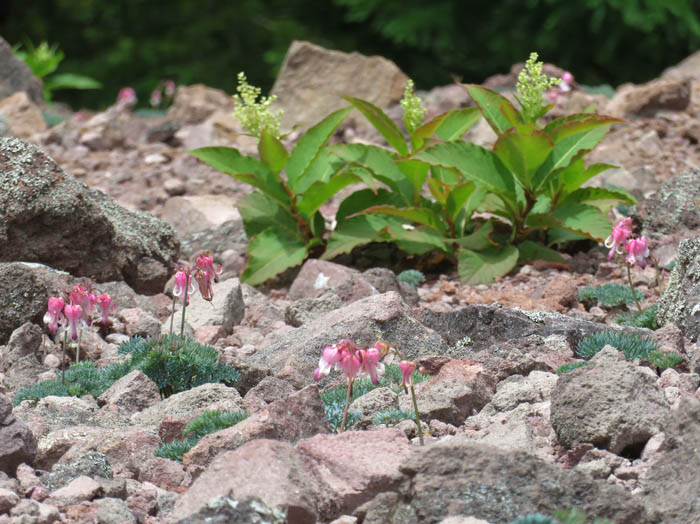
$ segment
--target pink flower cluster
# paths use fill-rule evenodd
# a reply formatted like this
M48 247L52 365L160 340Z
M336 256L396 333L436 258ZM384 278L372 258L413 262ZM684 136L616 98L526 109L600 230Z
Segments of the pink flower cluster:
M77 340L79 327L92 325L94 316L99 308L100 315L99 324L105 327L112 325L108 315L113 310L112 299L107 293L98 295L79 284L73 287L68 295L68 304L63 297L53 296L49 298L47 311L43 319L47 325L50 333L54 336L60 324L70 329L72 339Z
M164 97L168 101L172 100L174 96L176 88L174 81L170 80L164 80L156 89L152 91L150 98L150 103L152 107L159 107L163 101Z
M379 384L379 378L384 372L384 364L378 361L382 358L382 344L378 343L368 349L357 346L349 340L345 339L334 345L327 346L323 351L318 367L314 372L314 379L317 381L326 376L332 368L342 370L350 381L362 376L369 376L374 384Z
M178 265L178 270L175 275L175 286L173 290L173 295L177 297L182 296L186 306L189 305L189 297L195 290L194 281L197 282L202 298L208 301L213 300L213 294L212 279L216 284L222 271L222 266L214 267L213 257L203 254L197 257L194 268L186 264Z
M131 87L124 87L120 89L117 98L117 103L120 103L129 105L133 105L137 102L137 98L135 90Z
M557 104L560 98L560 96L571 91L574 81L574 76L570 72L566 72L562 74L559 84L556 89L552 89L548 91L547 95L551 103Z
M637 265L643 269L646 267L649 254L646 237L644 236L637 238L629 238L632 233L632 219L628 217L621 220L614 226L610 236L605 240L605 246L610 249L608 255L608 260L612 260L615 254L624 254L621 248L624 244L624 249L627 253L625 261L631 265Z

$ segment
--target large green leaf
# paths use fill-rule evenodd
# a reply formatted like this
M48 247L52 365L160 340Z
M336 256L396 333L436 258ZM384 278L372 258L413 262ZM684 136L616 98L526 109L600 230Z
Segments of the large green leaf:
M188 152L214 168L259 189L285 206L289 207L290 199L278 178L263 163L256 159L242 154L236 148L222 147L205 147L189 151Z
M403 135L396 124L379 108L367 101L353 97L345 96L344 99L350 103L362 113L370 122L375 128L400 155L408 155L409 151Z
M481 251L494 246L494 242L490 238L493 231L493 222L490 220L481 225L474 233L457 239L455 241L458 245L469 250L477 251Z
M433 251L440 251L451 255L452 251L451 247L447 245L445 236L434 229L426 226L420 226L413 228L406 228L405 225L391 224L388 230L394 243L401 249L408 253L421 255Z
M78 89L82 90L99 89L103 86L100 82L92 78L78 74L70 73L59 73L51 76L43 80L45 88L50 90L67 89Z
M298 182L296 186L296 194L300 195L306 192L307 189L317 182L328 182L332 176L345 166L345 162L338 158L334 155L330 155L327 150L322 150L306 171L302 178Z
M605 127L606 131L612 124L622 122L620 119L604 115L590 114L585 114L585 118L581 118L569 119L554 127L547 126L546 132L556 143L568 137L586 132L599 127Z
M332 135L345 118L352 108L349 106L334 112L327 116L320 122L308 130L299 140L293 149L289 157L286 168L286 173L289 187L296 194L298 194L297 186L302 178L305 176L314 162L321 153ZM307 182L307 187L310 185L317 180L311 180Z
M541 215L529 214L526 222L529 227L558 227L577 234L583 235L588 238L602 243L605 238L610 234L611 229L611 225L608 219L601 213L599 209L593 206L580 203L572 202L558 206L552 213L545 215Z
M578 134L568 135L564 138L555 141L555 146L547 158L534 175L532 179L532 187L537 189L541 187L552 173L561 168L568 166L571 162L581 150L589 150L595 147L605 136L610 124L591 128Z
M411 183L413 189L412 202L416 203L420 196L431 166L423 162L415 160L400 160L395 163L404 175Z
M390 235L388 231L390 224L396 223L396 219L382 215L362 215L343 221L331 234L328 240L327 246L322 258L328 260L332 259L337 256L344 253L348 253L355 247L372 242L383 242L390 241Z
M242 217L246 234L250 238L271 227L281 231L284 231L286 235L294 237L299 235L298 230L297 223L291 214L277 202L263 193L255 191L240 198L237 203L237 207Z
M515 189L513 176L496 154L484 148L471 143L459 141L460 142L445 142L431 147L417 153L416 158L440 167L455 168L469 180L473 180L477 185L481 185L492 191L507 197L514 195Z
M519 256L518 263L522 264L536 260L544 260L556 262L564 262L564 259L561 254L557 251L528 240L526 240L517 245Z
M563 194L566 195L581 187L584 183L606 170L618 167L610 164L602 163L592 164L586 168L584 165L583 157L589 150L582 150L581 160L574 160L570 165L557 175L561 182L561 189Z
M350 171L345 171L333 177L327 182L323 182L319 181L310 186L304 193L296 208L308 218L312 215L327 201L334 195L343 188L354 183L362 181L357 175Z
M480 110L476 107L452 110L447 113L447 117L443 120L437 129L436 134L441 140L448 141L456 140L462 137L469 129L475 125L482 116Z
M443 122L445 120L449 113L443 113L438 115L429 121L424 123L413 131L410 136L411 145L415 151L424 145L425 140L432 137L437 129Z
M482 251L475 251L463 248L458 251L458 271L460 278L463 283L474 285L481 284L489 284L496 278L507 274L517 265L519 254L518 249L514 246L507 246L503 247L492 247Z
M399 207L388 205L379 205L366 208L358 214L383 214L392 216L427 226L443 233L447 232L445 225L441 221L435 212L431 209L423 207Z
M636 204L636 198L623 189L617 188L586 187L577 189L571 193L560 204L564 206L570 203L586 203L594 206L601 210L601 212L606 213L614 206L621 203L632 204Z
M343 200L338 208L335 218L339 226L350 216L359 213L369 207L376 205L393 205L397 207L401 207L405 204L403 200L394 193L382 188L375 192L368 189L355 191Z
M381 147L361 144L332 145L330 152L352 165L359 165L367 169L380 181L388 186L402 198L407 205L413 204L413 183L404 174L395 161L390 151Z
M258 234L249 241L248 250L248 264L241 277L243 281L251 285L258 285L288 268L301 264L307 256L307 249L305 244L296 238L288 237L277 230L271 228Z
M479 85L471 84L463 85L481 111L484 117L498 136L510 128L523 123L523 118L510 101L495 91Z
M485 195L485 188L477 188L473 182L467 182L469 183L456 185L450 191L446 203L446 209L451 220L454 221L461 210L465 210L468 219L481 203Z
M530 178L537 168L543 163L554 147L552 140L543 131L535 130L527 134L522 133L516 128L512 128L500 135L492 150L518 179L524 188L530 189Z
M279 174L283 170L286 165L289 155L286 149L279 139L267 130L263 128L258 144L258 150L261 160L270 171L275 174Z

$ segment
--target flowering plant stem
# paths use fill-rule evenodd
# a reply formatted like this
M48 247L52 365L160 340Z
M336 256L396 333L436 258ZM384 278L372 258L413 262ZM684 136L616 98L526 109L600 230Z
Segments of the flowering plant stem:
M173 295L172 304L172 311L170 320L170 324L169 335L172 335L173 331L174 320L175 310L175 305L176 299L175 295Z
M67 330L64 331L63 342L63 350L61 363L62 373L62 384L65 384L65 358L66 354L67 336Z
M423 435L421 421L420 421L418 408L415 391L413 383L411 383L410 388L415 417L415 422L417 426L417 429L419 437L420 445L423 446L424 444L424 437Z
M346 400L343 415L339 432L342 433L345 428L346 419L350 404L351 401L352 391L354 380L350 379L348 383Z
M632 294L639 312L640 313L642 313L642 309L639 301L635 293L635 289L632 282L631 275L630 264L626 262L626 264L628 280Z
M188 292L190 275L187 274L184 288L183 292L182 313L181 320L180 339L184 338L185 316L188 296Z

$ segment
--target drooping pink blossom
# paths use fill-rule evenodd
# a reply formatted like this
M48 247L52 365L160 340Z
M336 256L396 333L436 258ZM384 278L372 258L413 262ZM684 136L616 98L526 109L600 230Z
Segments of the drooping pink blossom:
M358 355L353 352L344 352L342 359L338 362L337 367L341 369L345 374L349 381L353 381L358 375L358 374L362 368L362 363L359 358Z
M96 302L97 298L95 294L88 291L82 285L78 284L78 285L73 286L69 296L71 304L76 304L82 307L82 321L89 326L92 322L92 317L95 313Z
M381 353L375 346L361 351L361 362L362 366L361 370L369 376L373 384L378 385L379 383L379 378L384 372L384 364L378 361L381 359Z
M173 289L173 294L176 298L182 295L186 295L186 305L189 305L189 298L195 290L194 283L191 278L188 271L183 268L176 272L175 277L175 285Z
M416 369L416 364L411 361L401 361L399 364L402 374L402 379L404 387L408 388L412 382L412 374Z
M62 309L63 310L66 301L61 297L57 297L53 296L48 299L48 306L47 311L43 318L44 323L46 323L51 334L54 336L58 328L58 323L65 320Z
M213 261L213 257L203 254L197 257L196 262L196 267L202 270L205 270L209 272L210 278L213 278L215 283L219 282L218 274L219 276L222 272L222 266L218 266L218 270L214 265Z
M130 87L124 87L120 89L117 98L117 102L125 104L134 104L137 102L137 98L136 93L134 89Z
M113 308L112 302L112 298L108 294L104 293L96 297L96 303L100 310L101 315L100 324L105 327L108 327L111 323L109 318L109 314Z
M213 298L213 290L210 273L206 270L200 270L195 273L195 278L199 286L199 290L201 295L204 300L211 301Z
M173 97L175 93L176 87L176 83L172 80L165 80L164 83L164 87L165 95L168 97Z
M605 241L605 247L610 248L608 255L608 260L612 260L615 254L615 253L622 254L622 250L621 246L627 241L632 229L632 218L628 217L621 220L614 226L610 236Z
M150 104L152 107L156 107L160 106L163 96L162 98L162 93L160 89L156 89L151 93L150 98Z
M82 313L83 315L82 306L75 304L67 304L64 308L64 313L71 331L71 337L74 341L78 339L78 325L81 321Z
M342 357L342 349L337 345L333 345L331 346L327 346L323 351L320 359L318 368L314 372L314 378L316 382L327 376L332 368L339 362Z
M632 265L637 265L643 269L646 267L647 262L647 258L649 255L649 251L646 238L642 236L639 238L629 240L625 248L628 254L625 261Z
M567 92L571 90L574 80L574 76L569 72L565 72L561 77L561 81L559 85L560 92Z

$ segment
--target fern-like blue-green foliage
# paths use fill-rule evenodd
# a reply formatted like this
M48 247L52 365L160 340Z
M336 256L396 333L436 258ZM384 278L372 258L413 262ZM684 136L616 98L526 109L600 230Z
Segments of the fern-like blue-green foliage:
M622 332L606 331L600 331L586 337L579 343L576 352L579 357L588 360L596 354L606 345L610 345L623 352L628 361L636 360L648 359L651 354L657 352L659 349L658 345L649 338L628 334Z
M656 315L658 307L656 304L643 309L641 313L639 311L635 310L623 313L616 318L618 324L655 330L659 328L659 326L656 320Z
M658 351L651 354L648 359L651 364L657 367L660 371L664 371L666 369L671 368L679 364L684 360L682 356L678 354L673 352L662 351Z
M170 395L190 389L206 383L222 383L231 385L240 378L239 372L229 366L217 364L218 354L213 347L200 344L189 338L182 339L174 334L162 337L149 339L133 338L119 346L119 354L130 354L133 367L142 370L149 378L155 382L162 396L166 398Z
M578 297L579 301L593 305L599 305L607 307L616 307L633 304L636 296L639 301L643 300L644 296L639 290L635 289L633 294L631 288L627 285L612 283L607 283L602 285L594 287L588 286L579 291Z
M520 516L509 524L585 524L592 521L587 520L586 513L577 507L572 509L562 510L555 512L554 516L549 516L539 513L534 513L524 516ZM592 524L614 524L606 519L596 518Z
M355 380L351 397L350 403L372 390L382 387L390 387L396 392L400 392L402 380L402 373L400 367L395 364L390 364L385 366L385 371L379 381L378 385L373 384L369 379L363 378ZM344 386L339 386L325 391L320 394L329 423L333 431L337 432L341 425L343 412L347 395L347 388ZM350 427L360 420L362 413L349 411L346 423L346 428ZM412 378L414 384L427 380L430 377L414 371Z
M538 513L535 513L524 516L521 516L511 522L510 524L560 524L558 520L546 515Z
M373 425L379 425L383 424L388 425L393 425L403 420L414 420L415 414L411 411L396 409L392 408L378 412L373 420Z
M207 383L224 383L231 386L241 376L235 368L215 363L219 356L214 348L196 343L191 339L181 339L174 335L160 338L146 339L135 337L121 344L118 353L129 355L128 359L104 368L98 368L90 361L74 364L65 372L65 385L60 376L54 380L39 382L18 392L13 399L13 404L18 405L21 401L30 399L37 400L46 396L76 396L91 395L96 398L109 388L113 383L135 369L139 369L157 384L161 396L165 397Z
M564 364L555 370L555 373L560 374L564 374L572 371L579 368L584 367L591 365L591 363L587 361L580 361L578 362L572 362Z
M204 436L233 426L246 419L250 415L244 411L225 411L211 410L203 413L198 416L187 425L183 432L185 439L175 441L159 446L154 453L156 456L181 462L184 455L201 440Z
M413 269L409 269L401 272L397 276L398 281L407 283L412 286L415 287L426 281L426 277L421 271Z

